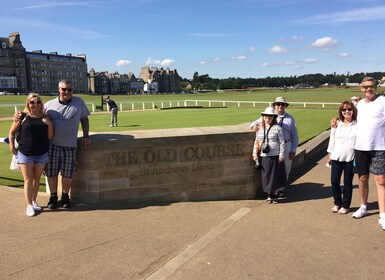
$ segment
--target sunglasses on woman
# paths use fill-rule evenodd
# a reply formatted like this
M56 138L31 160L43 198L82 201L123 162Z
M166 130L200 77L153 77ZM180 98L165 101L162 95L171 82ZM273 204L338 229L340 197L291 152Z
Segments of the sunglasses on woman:
M42 102L38 100L36 101L29 101L30 106L31 105L35 105L33 104L37 105L35 104L41 104Z

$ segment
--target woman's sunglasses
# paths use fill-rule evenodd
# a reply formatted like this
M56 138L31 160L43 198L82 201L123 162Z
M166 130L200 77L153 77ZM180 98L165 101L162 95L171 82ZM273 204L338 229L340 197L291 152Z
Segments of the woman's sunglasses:
M37 104L41 104L42 102L38 100L36 101L29 101L29 104L32 105Z

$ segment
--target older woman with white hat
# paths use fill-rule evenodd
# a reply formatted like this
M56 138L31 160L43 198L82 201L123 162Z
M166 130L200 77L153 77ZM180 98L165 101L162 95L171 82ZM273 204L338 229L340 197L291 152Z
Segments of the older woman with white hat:
M262 121L259 129L256 133L256 137L253 149L253 160L258 161L259 159L262 175L262 180L263 190L267 195L267 203L278 203L277 191L278 187L286 184L286 178L284 162L285 152L285 142L282 127L277 124L277 115L272 107L267 107L264 112L261 113Z
M295 157L299 141L298 132L296 126L295 121L292 115L288 114L285 110L289 105L284 96L279 96L281 97L277 97L273 103L274 110L277 115L277 123L282 127L285 140L285 162L286 180L284 185L279 186L278 193L278 199L285 199L286 197L284 193L285 187L288 180L291 167L292 161ZM262 117L250 124L250 128L254 131L257 131L262 121Z

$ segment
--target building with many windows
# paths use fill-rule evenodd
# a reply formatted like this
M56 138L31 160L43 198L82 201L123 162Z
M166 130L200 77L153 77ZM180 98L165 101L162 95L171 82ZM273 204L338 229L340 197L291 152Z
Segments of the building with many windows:
M71 80L76 93L81 93L86 94L88 90L87 64L85 55L72 56L71 54L61 55L56 52L44 53L40 50L39 51L26 52L27 67L28 75L30 78L30 90L42 94L47 94L58 91L58 82L64 78Z
M73 56L72 54L61 55L56 52L44 53L41 50L37 51L27 52L23 46L18 32L9 33L9 38L0 38L1 49L0 50L0 91L7 91L25 93L30 91L42 94L49 94L58 91L58 82L62 79L66 78L71 80L73 84L76 93L88 93L88 84L86 56L82 55Z
M10 33L8 38L0 38L0 91L8 91L16 93L19 92L27 92L28 88L27 72L26 67L26 52L20 40L20 36L18 32Z
M18 93L36 92L43 95L54 94L58 92L58 82L63 79L68 79L72 81L74 87L75 93L92 94L138 94L149 93L153 94L160 93L179 93L180 82L180 78L176 70L173 70L154 67L142 67L139 79L132 73L127 74L111 73L107 71L97 72L93 69L88 73L86 59L86 55L73 55L70 53L62 55L55 52L45 53L41 50L31 51L26 51L23 46L18 32L9 33L9 38L0 38L0 91L7 91Z

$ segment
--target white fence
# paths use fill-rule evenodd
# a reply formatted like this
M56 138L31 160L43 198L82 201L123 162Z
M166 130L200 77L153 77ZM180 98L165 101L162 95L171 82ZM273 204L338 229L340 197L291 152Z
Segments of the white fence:
M177 108L200 107L206 107L210 108L223 107L242 108L259 107L263 107L272 106L273 102L259 101L235 101L213 100L173 100L171 101L145 101L123 102L117 102L120 111L128 111L149 110L162 109ZM290 102L290 108L337 108L341 103L313 102ZM14 107L14 111L16 112L24 109L24 104L0 104L0 111L2 107ZM100 106L94 103L87 103L87 105L92 112L96 112Z
M174 101L164 101L122 102L118 103L120 111L132 111L154 109L182 108L197 107L203 107L214 108L221 107L244 108L248 108L263 107L272 106L273 102L259 101L235 101L213 100L181 100L177 101L173 100ZM315 102L290 102L290 107L293 108L337 108L341 103ZM95 111L96 106L92 103L92 111Z

